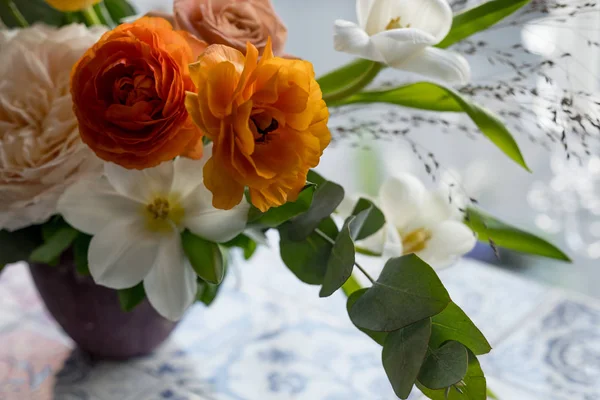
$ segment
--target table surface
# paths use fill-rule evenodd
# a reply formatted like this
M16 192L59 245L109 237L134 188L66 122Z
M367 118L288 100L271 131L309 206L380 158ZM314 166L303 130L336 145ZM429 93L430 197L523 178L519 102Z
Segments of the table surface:
M45 310L33 286L26 264L10 265L0 276L0 400L48 399L67 400L163 399L218 400L345 400L349 399L382 400L395 398L381 366L381 348L353 327L346 314L344 297L340 292L328 299L318 299L318 288L300 283L282 264L274 248L262 248L249 263L236 263L218 300L209 309L199 304L191 309L170 339L152 355L122 363L89 361L60 330ZM468 313L494 346L494 351L480 358L491 388L503 400L600 400L600 306L592 300L544 286L473 260L464 260L440 273L454 301ZM421 400L419 392L410 397Z

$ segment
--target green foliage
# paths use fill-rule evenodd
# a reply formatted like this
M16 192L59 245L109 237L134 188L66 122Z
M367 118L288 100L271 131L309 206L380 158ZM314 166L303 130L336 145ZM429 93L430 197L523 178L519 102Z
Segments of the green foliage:
M4 265L21 261L28 260L32 251L43 243L39 226L33 226L11 232L4 230L0 230L0 268L6 266Z
M381 229L385 223L385 218L383 212L369 200L362 198L360 198L353 210L352 215L356 216L356 219L351 226L352 239L356 240L362 240L372 235Z
M314 285L319 285L323 284L329 258L333 249L333 245L316 232L312 232L307 238L301 241L295 241L290 238L290 230L295 229L291 223L286 223L280 227L280 254L283 261L290 270L303 282ZM338 235L338 230L333 220L329 216L319 224L318 229L330 238L336 238Z
M231 248L232 247L237 247L243 250L244 257L247 261L252 257L255 252L257 248L257 244L255 240L252 239L248 236L244 234L241 234L236 237L228 242L222 244L223 246Z
M460 343L455 341L449 341L440 347L431 351L426 358L418 377L419 382L424 386L433 390L446 388L458 383L464 378L467 372L468 364L468 355L466 347Z
M419 82L388 90L357 93L344 99L335 105L359 103L389 103L406 107L435 111L464 112L471 118L485 136L510 158L525 169L529 170L518 146L512 135L496 114L472 102L453 89L432 82Z
M80 275L85 276L90 275L88 261L88 253L89 247L92 237L86 234L80 233L74 241L73 244L73 251L74 259L76 270Z
M206 306L210 306L215 299L220 289L220 285L215 285L199 279L197 283L198 283L198 289L196 297L196 300L201 302L205 304Z
M255 207L251 207L248 218L248 222L250 226L261 228L274 228L307 211L308 211L313 201L313 198L316 188L315 184L308 184L301 192L295 202L290 202L278 207L274 207L263 213Z
M472 352L468 351L468 367L466 375L462 380L463 384L459 384L447 389L430 390L418 381L417 386L427 397L433 400L486 400L486 380L484 374L476 357Z
M183 249L191 265L198 276L208 283L216 284L220 284L224 277L225 269L223 257L219 245L213 242L208 241L195 235L186 229L181 235Z
M388 332L397 330L421 320L435 315L444 310L450 301L449 295L433 269L415 255L411 254L398 258L392 258L386 264L379 278L367 292L358 299L350 311L350 316L353 323L359 327L380 332Z
M312 203L306 212L297 216L291 221L293 228L289 230L288 234L292 240L301 241L308 237L319 225L323 220L327 218L333 213L344 198L344 191L341 186L330 181L325 181L319 184L313 196Z
M564 261L571 262L570 258L554 245L543 239L514 227L506 224L499 220L475 208L469 207L467 210L464 222L477 234L479 240L483 242L490 242L493 246L497 246L523 253L535 255Z
M361 331L371 337L374 341L383 346L388 335L388 332L379 332L373 331L359 327L355 325ZM348 298L346 308L349 315L352 308L356 301L366 293L368 289L364 288L353 292Z
M443 41L435 47L446 48L494 25L523 7L532 0L492 0L460 13L454 16L452 28Z
M397 396L402 399L407 399L413 387L427 353L429 339L431 332L431 320L427 317L426 319L416 322L408 326L388 334L383 346L382 357L383 365L389 380Z
M131 311L145 299L146 295L142 281L139 284L131 288L126 289L118 290L118 296L122 311L129 312Z
M104 4L112 20L117 23L120 23L123 18L131 16L136 15L136 10L128 1L124 0L104 0Z
M467 347L477 355L485 354L491 351L491 346L483 334L463 311L463 310L451 301L446 308L439 314L432 318L432 330L430 346L434 348L440 347L445 342L451 340L458 341Z
M350 226L355 219L352 215L346 221L335 241L327 262L327 265L322 287L319 293L320 297L327 297L331 295L340 288L348 279L352 274L355 259L354 244L350 230Z
M326 95L341 91L359 81L366 76L376 67L377 63L369 60L359 59L354 61L326 74L318 79L321 90L324 95Z
M43 0L13 0L12 2L30 25L36 22L43 22L49 25L56 26L61 26L65 22L63 13L51 7ZM9 5L11 1L5 0L0 0L0 17L6 26L10 28L17 28L21 26L18 21L14 18L13 14L10 10Z
M61 254L70 247L79 234L79 231L70 226L61 217L56 217L51 220L42 226L42 230L43 244L36 248L30 255L29 260L35 263L50 264L54 264L59 261Z

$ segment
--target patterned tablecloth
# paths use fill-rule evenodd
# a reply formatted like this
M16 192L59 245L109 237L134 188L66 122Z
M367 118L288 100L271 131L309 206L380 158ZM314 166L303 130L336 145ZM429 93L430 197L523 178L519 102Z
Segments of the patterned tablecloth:
M47 314L33 286L26 265L10 265L0 276L0 400L48 399L71 400L183 399L246 400L390 400L395 398L381 365L381 348L353 327L346 316L344 296L340 294L324 300L318 298L318 288L302 284L283 266L272 249L261 249L250 263L238 263L229 276L222 294L210 309L198 304L190 310L169 341L151 356L124 363L94 362L78 351ZM441 275L453 299L472 317L494 346L492 353L481 358L491 389L503 400L600 400L600 307L589 300L548 288L472 260L464 260L454 267L443 271ZM421 399L420 394L413 392L411 399Z

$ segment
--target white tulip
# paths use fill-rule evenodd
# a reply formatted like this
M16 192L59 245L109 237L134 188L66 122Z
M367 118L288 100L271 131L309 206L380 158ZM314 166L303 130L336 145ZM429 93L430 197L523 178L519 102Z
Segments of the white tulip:
M476 241L474 234L466 225L461 222L461 213L454 207L438 192L428 191L419 179L409 174L405 174L398 177L388 179L381 187L379 197L375 203L380 207L386 218L386 225L374 235L362 241L357 242L356 246L372 253L379 254L386 258L395 257L413 253L435 268L439 268L447 266L474 248ZM351 210L346 201L339 212L348 215Z
M196 275L185 255L181 243L180 232L187 228L196 235L213 242L225 242L235 237L244 230L250 205L244 201L231 210L219 210L212 207L212 194L206 189L201 178L203 165L210 156L210 149L205 149L205 156L199 161L181 158L144 170L129 170L112 163L105 164L105 176L98 179L80 181L71 186L59 200L58 209L67 222L82 232L93 235L88 254L90 272L96 283L115 289L131 288L142 281L149 301L160 314L171 320L178 320L195 299L197 288Z
M444 39L452 27L453 15L452 11L446 0L357 0L357 7L358 24L343 20L334 21L334 45L336 50L349 53L365 59L383 63L394 68L414 72L432 78L452 83L467 83L470 79L470 68L468 62L460 55L454 52L433 47Z

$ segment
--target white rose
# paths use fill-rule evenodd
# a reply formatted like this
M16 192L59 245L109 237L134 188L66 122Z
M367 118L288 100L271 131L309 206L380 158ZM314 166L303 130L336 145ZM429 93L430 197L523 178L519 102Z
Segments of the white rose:
M89 29L82 25L70 25L59 29L43 25L36 25L25 29L0 31L0 52L2 60L0 64L0 229L14 230L43 222L56 213L57 201L68 185L85 176L102 173L102 162L80 141L77 122L73 112L70 91L70 76L71 68L88 48L95 43L106 29L97 27Z

